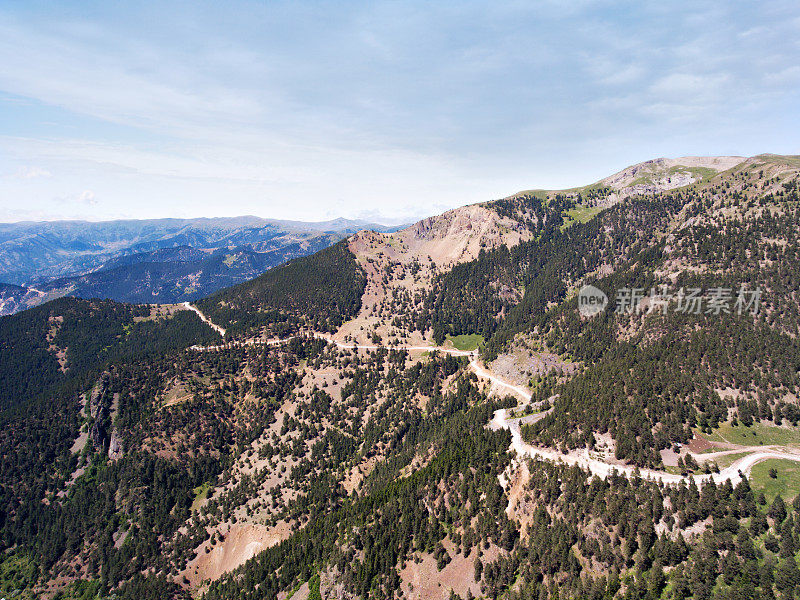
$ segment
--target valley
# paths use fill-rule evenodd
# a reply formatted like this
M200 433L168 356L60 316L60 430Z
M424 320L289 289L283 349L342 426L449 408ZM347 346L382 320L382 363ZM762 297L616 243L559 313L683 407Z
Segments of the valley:
M138 304L63 297L0 319L0 460L1 592L18 598L253 599L481 598L544 599L791 597L800 553L800 489L795 470L800 458L800 245L800 157L763 156L651 160L581 189L527 192L449 211L397 231L356 231L329 245L193 301ZM607 295L610 306L592 317L578 311L578 291L589 283ZM678 290L704 289L702 311L680 311ZM736 311L737 292L759 288L759 310ZM641 289L642 306L615 310L624 289ZM712 289L729 289L728 306L710 310ZM649 289L675 290L658 305Z
M59 297L108 298L119 301L166 304L201 298L212 292L252 278L295 257L311 254L365 227L387 232L393 229L371 223L342 219L313 223L273 220L247 216L243 217L206 219L165 219L98 222L44 222L0 223L0 315L11 314Z

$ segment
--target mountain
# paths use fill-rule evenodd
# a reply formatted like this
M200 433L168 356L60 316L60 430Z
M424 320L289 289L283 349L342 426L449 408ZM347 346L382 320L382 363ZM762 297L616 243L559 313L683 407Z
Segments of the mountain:
M110 260L97 270L83 275L58 278L40 285L40 291L61 296L66 295L85 298L109 298L142 303L172 303L198 299L222 287L226 287L254 277L273 267L293 258L314 252L329 245L335 237L331 236L322 236L305 243L291 243L272 251L256 252L249 245L204 251L186 246L124 256Z
M8 314L63 295L87 298L99 297L129 302L169 303L197 299L219 289L250 279L285 260L315 252L356 231L367 228L383 231L392 229L372 223L342 219L322 222L279 221L247 216L231 218L90 222L69 221L0 224L0 282L17 286L3 288L4 300L0 314Z
M796 597L800 583L800 481L800 238L800 156L762 155L748 158L661 159L635 166L603 182L568 190L535 190L446 212L393 232L359 231L313 254L298 257L189 305L141 305L63 297L0 320L0 592L7 597L281 599L335 598L682 599Z
M738 156L718 156L714 157L683 157L675 159L659 158L634 165L601 180L597 185L610 188L622 197L667 191L708 180L720 172L731 169L744 162L747 158Z
M39 290L11 284L6 284L0 283L0 315L8 315L16 313L29 307L38 305L48 300L47 295Z

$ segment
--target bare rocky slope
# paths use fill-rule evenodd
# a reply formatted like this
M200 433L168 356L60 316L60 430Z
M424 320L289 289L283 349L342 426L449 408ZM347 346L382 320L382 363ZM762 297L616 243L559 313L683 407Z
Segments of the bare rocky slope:
M530 192L449 211L396 232L359 231L322 251L289 262L194 303L195 310L61 299L0 320L0 398L8 409L0 412L0 592L7 597L242 600L507 598L511 600L776 598L797 596L799 581L800 490L794 474L800 453L800 157L762 155L753 158L651 160L605 182L569 190ZM654 297L628 312L614 311L618 289L675 292L658 311ZM589 282L609 295L609 308L590 318L577 311L576 291ZM702 289L702 310L680 312L678 289ZM736 311L737 294L760 287L760 311ZM711 289L729 290L729 303L711 311Z
M703 157L658 158L630 166L615 174L600 180L597 184L609 187L618 192L621 197L665 191L696 183L739 165L748 159L738 156L713 156Z

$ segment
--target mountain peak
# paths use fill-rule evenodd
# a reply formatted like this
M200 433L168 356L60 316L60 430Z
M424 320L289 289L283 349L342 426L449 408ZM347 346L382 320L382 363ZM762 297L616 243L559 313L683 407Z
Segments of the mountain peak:
M739 156L686 156L677 158L658 158L635 164L601 180L597 183L617 191L620 198L635 195L665 191L697 183L745 162L748 158Z

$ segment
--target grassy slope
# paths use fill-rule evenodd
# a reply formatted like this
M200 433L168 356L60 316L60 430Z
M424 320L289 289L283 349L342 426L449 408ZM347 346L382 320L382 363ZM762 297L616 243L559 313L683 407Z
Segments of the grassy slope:
M208 496L211 486L207 481L201 485L193 489L194 497L191 507L191 511L195 511L199 509L202 503Z
M446 339L452 342L453 346L457 349L463 351L470 351L478 349L484 342L484 337L478 334L461 334L463 335L453 336L448 335Z
M756 493L763 491L769 502L773 500L779 494L786 500L792 500L800 491L800 463L783 459L769 459L753 466L750 479L751 485ZM777 477L773 479L768 475L771 468L777 469Z
M760 423L756 423L749 427L739 425L734 427L727 421L711 434L706 436L710 441L723 442L747 446L776 445L800 445L800 428L790 427L779 427Z
M565 214L566 221L562 229L570 226L576 223L584 223L595 217L602 209L602 207L595 207L579 205L574 208L569 210Z

